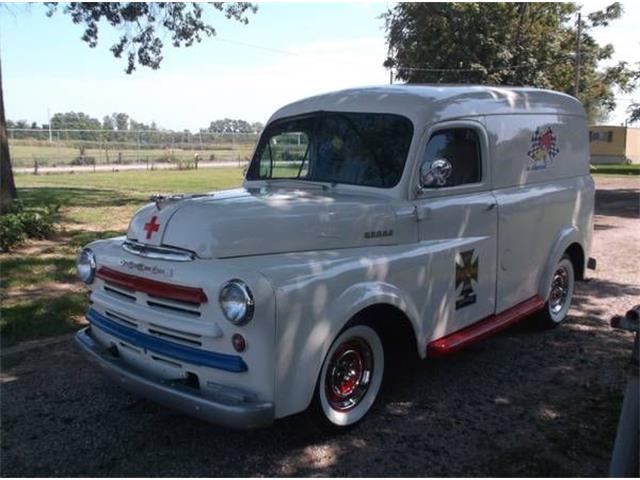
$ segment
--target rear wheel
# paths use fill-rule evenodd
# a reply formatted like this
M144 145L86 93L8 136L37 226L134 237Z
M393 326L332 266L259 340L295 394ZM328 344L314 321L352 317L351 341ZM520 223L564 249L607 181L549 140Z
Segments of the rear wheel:
M316 400L322 417L330 426L343 427L355 424L365 416L374 404L381 386L384 369L384 352L382 343L378 334L373 328L365 325L357 325L348 328L341 333L331 346L323 364L316 390Z
M543 324L548 327L554 327L561 323L566 317L573 297L575 282L575 277L573 265L569 257L565 254L560 260L554 270L552 278L547 302L541 314Z

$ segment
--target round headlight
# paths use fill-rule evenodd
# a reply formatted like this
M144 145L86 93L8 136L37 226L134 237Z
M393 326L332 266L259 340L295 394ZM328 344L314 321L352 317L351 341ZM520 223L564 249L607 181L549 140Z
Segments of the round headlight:
M224 285L220 291L219 300L221 308L226 318L232 323L239 326L247 323L252 319L254 311L254 301L250 290L246 284L239 280L231 280Z
M77 271L77 275L84 283L89 284L93 282L96 268L96 264L95 255L91 249L85 248L79 253L76 264Z

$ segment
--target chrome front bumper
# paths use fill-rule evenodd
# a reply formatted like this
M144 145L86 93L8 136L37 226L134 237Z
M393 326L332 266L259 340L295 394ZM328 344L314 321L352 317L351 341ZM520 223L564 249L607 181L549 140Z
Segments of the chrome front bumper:
M235 402L227 398L205 398L196 389L188 387L177 382L152 377L131 367L118 357L106 350L91 337L90 327L86 327L78 332L75 336L76 343L87 357L94 362L109 376L127 390L158 403L186 414L216 424L232 428L245 429L258 427L270 424L274 418L274 405L270 402Z

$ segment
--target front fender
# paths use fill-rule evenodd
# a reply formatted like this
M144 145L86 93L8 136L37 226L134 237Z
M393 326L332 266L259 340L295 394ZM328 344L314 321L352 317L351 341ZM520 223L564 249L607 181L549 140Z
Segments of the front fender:
M350 319L365 308L378 304L385 304L393 306L404 312L410 320L418 341L421 341L418 310L411 300L396 286L383 282L372 281L353 284L336 296L330 295L326 285L310 285L304 294L306 307L295 303L290 303L280 295L276 301L279 316L278 321L276 409L276 417L283 417L306 409L311 403L323 361L332 343Z
M374 305L384 304L394 306L406 314L411 323L417 338L419 338L420 328L418 309L405 292L393 285L385 282L362 282L352 286L345 291L329 305L329 314L331 318L341 318L340 325L336 335L350 319L363 310Z

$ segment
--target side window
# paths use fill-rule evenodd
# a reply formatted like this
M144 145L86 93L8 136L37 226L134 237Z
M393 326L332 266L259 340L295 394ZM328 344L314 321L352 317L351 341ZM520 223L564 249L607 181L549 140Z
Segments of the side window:
M481 166L481 151L479 138L477 132L471 128L451 128L437 131L431 137L428 142L420 169L420 187L425 188L435 188L448 187L480 182L482 177Z
M589 142L600 141L612 143L613 131L590 131L589 134Z
M262 152L259 165L259 178L304 178L308 172L309 139L306 133L302 132L285 132L271 137Z

